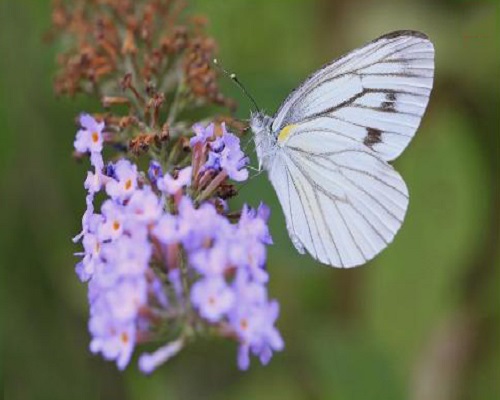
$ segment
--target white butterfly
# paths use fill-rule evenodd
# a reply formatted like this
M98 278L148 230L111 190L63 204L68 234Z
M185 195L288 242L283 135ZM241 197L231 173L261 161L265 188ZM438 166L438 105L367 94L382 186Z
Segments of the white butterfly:
M426 108L433 84L434 64L434 47L424 34L413 31L397 31L385 35L358 49L326 65L312 75L287 97L273 118L259 112L252 114L251 121L259 163L268 173L283 209L290 237L298 251L303 254L306 250L316 259L331 266L347 268L361 265L374 257L390 243L402 224L408 204L408 190L402 178L388 162L398 157L414 136Z

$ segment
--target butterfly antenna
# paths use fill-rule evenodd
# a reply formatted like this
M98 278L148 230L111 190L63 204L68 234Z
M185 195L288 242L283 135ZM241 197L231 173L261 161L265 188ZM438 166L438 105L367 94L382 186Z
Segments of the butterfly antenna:
M260 113L260 109L255 100L247 90L240 80L239 79L234 73L230 73L220 65L218 60L217 59L213 59L213 61L214 65L234 82L242 91L255 107L256 111Z

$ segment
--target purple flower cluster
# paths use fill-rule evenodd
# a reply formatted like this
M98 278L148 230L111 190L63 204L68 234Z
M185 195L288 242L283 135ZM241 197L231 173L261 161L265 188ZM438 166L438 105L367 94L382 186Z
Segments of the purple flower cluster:
M148 374L179 351L191 338L192 332L204 324L213 327L222 335L237 338L239 345L238 365L240 369L248 369L250 353L257 355L265 365L274 353L283 349L283 340L274 325L279 313L278 303L267 298L268 273L265 269L266 246L272 243L267 224L269 209L263 204L256 211L244 206L238 223L233 223L216 209L214 198L197 205L189 195L193 178L191 165L170 174L159 162L151 162L147 174L140 172L136 165L125 159L105 165L101 154L104 124L96 121L88 115L82 115L80 121L82 128L77 135L74 146L79 153L89 153L94 171L88 173L85 183L87 208L82 220L82 231L74 240L81 240L84 250L76 267L79 278L88 284L88 296L90 307L89 329L92 337L90 348L93 353L101 353L104 358L115 361L120 369L127 367L136 344L165 337L162 327L180 323L181 335L152 354L143 354L139 360L139 369ZM247 161L239 146L239 139L222 128L222 136L215 138L213 124L205 129L197 124L191 146L201 143L210 146L206 168L224 171L235 180L245 180L249 172L244 168ZM105 198L100 205L100 212L95 212L95 197L100 191Z
M76 271L82 281L88 281L90 312L89 329L92 335L90 350L95 353L101 353L106 359L115 360L119 368L123 369L128 363L132 354L139 332L141 309L149 303L156 303L166 306L166 296L159 290L154 290L157 280L152 274L148 274L149 265L153 249L149 239L148 226L156 221L162 213L162 207L158 198L148 185L139 189L137 167L126 160L121 160L112 166L113 174L109 176L103 173L103 164L100 152L102 146L94 151L93 145L94 137L102 137L103 124L98 124L85 114L81 119L81 124L85 129L79 131L75 145L78 151L90 151L95 172L89 172L85 185L88 192L87 207L83 220L83 231L77 238L82 240L84 251L82 260L77 264ZM101 213L95 213L93 202L95 194L103 189L109 197L101 204Z
M210 150L208 155L208 159L204 167L210 169L218 171L223 170L227 173L230 178L238 182L245 181L248 177L248 171L245 167L249 160L241 150L240 145L240 139L234 135L228 132L224 123L221 124L222 135L218 137L215 136L215 130L214 123L205 128L200 124L196 124L193 128L196 136L190 139L190 144L193 148L197 143L208 143Z
M247 369L249 365L249 352L252 351L265 365L269 360L273 351L283 350L283 342L274 324L278 315L278 303L268 300L266 287L268 275L264 268L266 257L266 245L272 243L267 226L268 208L262 204L256 211L244 207L238 224L230 224L227 219L216 213L213 207L203 206L196 210L188 200L181 204L180 218L186 221L204 221L203 225L188 223L189 228L185 230L183 239L190 263L199 275L199 279L194 283L191 293L191 301L202 317L212 323L223 323L240 339L240 348L238 364L241 369Z

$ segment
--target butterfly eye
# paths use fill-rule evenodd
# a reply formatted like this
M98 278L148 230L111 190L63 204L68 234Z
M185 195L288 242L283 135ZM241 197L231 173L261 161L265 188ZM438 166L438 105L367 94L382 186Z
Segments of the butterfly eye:
M252 110L251 114L251 117L252 121L255 121L255 123L262 123L263 119L263 114L259 112L254 112Z
M258 112L252 112L251 115L251 120L250 124L253 131L260 131L264 129L265 125L265 117L262 113Z

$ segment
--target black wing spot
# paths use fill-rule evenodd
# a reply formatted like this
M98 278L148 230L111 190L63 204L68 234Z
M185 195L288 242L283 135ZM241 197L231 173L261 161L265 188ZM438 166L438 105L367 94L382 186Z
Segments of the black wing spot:
M373 149L374 145L381 142L382 131L378 129L374 128L366 128L367 132L367 134L364 139L363 142L366 146Z
M394 102L383 102L381 105L381 110L385 112L396 112L395 106Z
M395 102L396 100L396 93L393 91L387 91L385 95L386 100L390 102Z
M387 101L382 102L381 107L381 111L388 112L396 112L395 104L396 100L396 96L395 92L391 91L389 91L385 93L385 100Z

